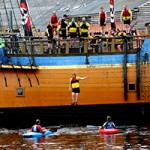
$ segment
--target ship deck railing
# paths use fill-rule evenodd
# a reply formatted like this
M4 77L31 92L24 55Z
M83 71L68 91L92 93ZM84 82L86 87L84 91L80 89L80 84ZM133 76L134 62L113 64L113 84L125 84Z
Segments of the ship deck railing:
M136 53L136 48L141 48L144 41L144 39L148 36L136 36L116 37L102 37L86 38L66 39L55 39L47 40L47 37L20 37L18 41L12 41L9 36L5 36L6 45L5 50L5 54L8 55L59 55L69 55L94 54L104 54L123 53L124 48L123 43L123 42L126 38L127 44L127 52ZM120 52L118 49L118 45L120 46L121 50Z

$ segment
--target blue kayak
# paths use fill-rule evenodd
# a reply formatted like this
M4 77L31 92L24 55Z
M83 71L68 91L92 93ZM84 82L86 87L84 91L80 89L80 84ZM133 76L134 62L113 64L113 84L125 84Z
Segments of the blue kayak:
M35 132L28 132L23 134L23 137L28 138L32 138L37 137L37 138L51 135L54 133L50 131L46 131L45 133Z

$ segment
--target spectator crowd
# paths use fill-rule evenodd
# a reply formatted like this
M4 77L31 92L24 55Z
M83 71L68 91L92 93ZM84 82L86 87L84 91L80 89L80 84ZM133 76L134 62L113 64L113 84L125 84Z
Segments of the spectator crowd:
M131 36L135 35L136 34L136 30L132 30L130 26L130 25L132 21L132 11L126 7L128 6L126 5L125 5L121 13L120 17L120 21L124 23L124 27L116 29L116 18L114 18L114 23L112 27L111 25L111 30L106 31L107 18L107 14L104 9L104 7L100 7L99 19L98 24L99 24L101 28L101 32L97 33L99 34L94 33L90 33L90 24L86 19L84 16L81 21L76 21L75 18L69 18L65 13L62 18L57 16L56 11L53 11L52 15L50 16L50 20L47 26L47 28L46 32L48 37L49 43L48 47L51 49L54 43L54 40L52 39L64 40L69 38L69 39L73 40L77 38L87 38L91 39L90 42L92 41L93 38L98 37L104 37L109 39L103 39L103 44L104 48L103 51L109 51L111 50L107 47L110 47L109 44L111 41L113 37L119 37L121 38L117 38L115 42L115 47L119 52L123 51L123 46L122 44L123 40L122 40L126 35ZM100 40L95 40L96 43L100 42L98 41Z

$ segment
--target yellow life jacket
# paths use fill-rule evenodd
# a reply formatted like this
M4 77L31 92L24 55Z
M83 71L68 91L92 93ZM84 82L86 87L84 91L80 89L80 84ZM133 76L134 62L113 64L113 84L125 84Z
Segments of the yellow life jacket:
M62 35L61 26L62 25L58 25L57 27L57 31L59 35Z
M67 27L69 32L72 33L76 33L77 32L78 24L75 22L69 22L69 25Z
M126 33L124 32L119 32L118 35L118 37L122 37L118 39L116 39L116 43L123 42L122 36L123 37L127 36L126 35Z
M81 33L88 33L88 29L90 25L88 22L82 22L80 23Z
M103 39L103 44L107 44L108 43L108 39ZM108 38L108 34L105 34L104 37L107 38Z
M72 78L70 78L70 83L71 81L72 88L78 88L79 86L79 77L75 77L74 79Z

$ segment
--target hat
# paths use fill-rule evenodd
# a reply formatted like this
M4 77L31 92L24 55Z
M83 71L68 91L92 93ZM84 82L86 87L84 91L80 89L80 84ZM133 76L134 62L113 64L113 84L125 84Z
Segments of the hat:
M40 119L36 119L36 124L40 124L41 120L40 122Z
M73 73L71 74L76 76L76 73Z
M107 116L107 120L111 120L111 117L109 116Z
M66 13L65 15L64 13L63 17L67 17Z

